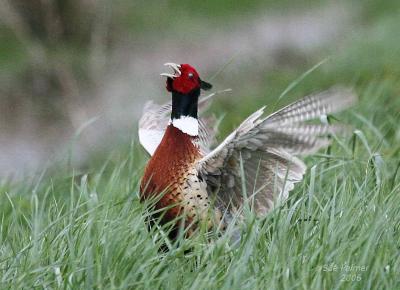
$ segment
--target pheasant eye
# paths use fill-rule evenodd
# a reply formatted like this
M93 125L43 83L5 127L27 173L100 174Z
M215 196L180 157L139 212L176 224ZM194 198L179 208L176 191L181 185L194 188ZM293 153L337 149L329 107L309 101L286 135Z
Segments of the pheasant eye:
M189 78L193 78L194 74L193 76L193 73L189 73L188 76Z

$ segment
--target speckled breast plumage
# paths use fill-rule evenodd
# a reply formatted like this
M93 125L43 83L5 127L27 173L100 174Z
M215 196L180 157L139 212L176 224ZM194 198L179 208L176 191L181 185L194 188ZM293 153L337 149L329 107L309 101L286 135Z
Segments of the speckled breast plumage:
M161 221L162 223L166 223L179 217L185 218L185 228L189 227L188 232L189 236L195 229L200 221L207 221L210 225L214 221L207 220L210 213L210 199L207 192L207 183L201 179L194 165L202 156L194 138L182 132L171 125L169 125L161 142L148 164L141 184L141 199L145 200L162 194L162 196L155 205L156 210L166 208ZM212 209L212 216L218 220L221 215L217 209Z

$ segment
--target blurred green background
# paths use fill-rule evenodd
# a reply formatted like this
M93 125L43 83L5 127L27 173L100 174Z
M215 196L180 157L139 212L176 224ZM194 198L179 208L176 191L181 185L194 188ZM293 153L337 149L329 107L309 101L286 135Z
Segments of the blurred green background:
M149 98L165 103L169 98L159 74L164 71L163 63L170 61L178 63L190 63L196 67L204 79L213 83L215 89L232 88L233 92L219 97L213 108L217 115L226 114L221 130L225 134L256 108L264 104L269 104L268 110L276 109L276 100L287 87L309 69L324 60L326 61L281 99L279 106L306 94L325 89L338 83L353 86L361 93L361 106L371 112L367 117L373 123L374 112L387 112L393 126L381 129L383 135L390 134L394 144L400 144L399 118L400 72L400 2L371 0L363 1L226 1L220 0L194 1L60 0L1 0L0 5L0 175L23 174L62 160L71 152L74 166L82 167L96 160L102 160L105 152L125 146L136 133L136 124L144 103ZM368 93L374 96L381 93L387 95L379 106L368 106ZM394 145L392 156L399 156L398 145Z

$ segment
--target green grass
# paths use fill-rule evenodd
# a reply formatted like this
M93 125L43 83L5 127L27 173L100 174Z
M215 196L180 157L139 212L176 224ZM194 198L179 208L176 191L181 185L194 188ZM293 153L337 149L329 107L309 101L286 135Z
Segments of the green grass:
M144 223L146 212L137 197L139 179L144 164L143 151L135 144L121 152L113 152L104 166L83 174L71 173L47 174L43 177L17 184L4 181L0 187L0 289L91 289L157 289L181 288L190 289L399 289L400 245L399 239L400 221L400 186L398 129L400 100L388 93L394 85L386 82L376 82L360 89L361 99L360 105L352 111L339 117L343 123L346 119L356 128L356 134L335 140L328 157L324 152L307 159L310 169L303 183L298 185L287 202L273 211L264 219L258 220L249 215L242 226L243 238L238 247L230 247L227 235L207 242L201 237L185 241L167 253L157 252L163 237L158 233L148 233ZM184 254L187 247L192 247L192 253ZM390 103L391 107L383 108L384 103Z

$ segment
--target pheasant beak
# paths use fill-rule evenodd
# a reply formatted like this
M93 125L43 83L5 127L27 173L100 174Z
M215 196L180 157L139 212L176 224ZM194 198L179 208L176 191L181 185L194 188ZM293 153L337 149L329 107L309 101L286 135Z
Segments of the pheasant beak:
M181 71L180 70L181 66L179 64L171 63L165 63L164 66L167 66L173 69L174 74L168 73L161 73L160 75L162 76L169 77L173 79L181 75Z

